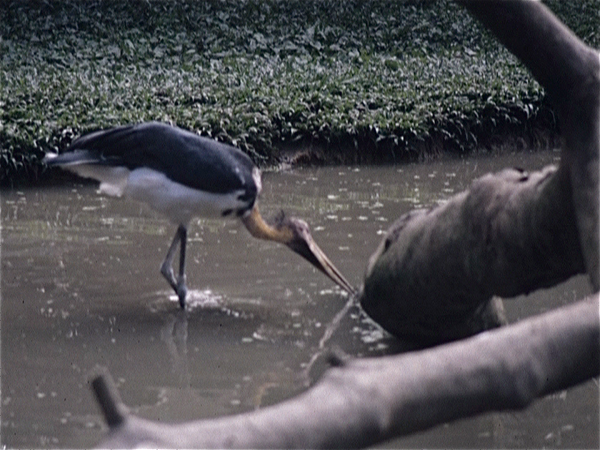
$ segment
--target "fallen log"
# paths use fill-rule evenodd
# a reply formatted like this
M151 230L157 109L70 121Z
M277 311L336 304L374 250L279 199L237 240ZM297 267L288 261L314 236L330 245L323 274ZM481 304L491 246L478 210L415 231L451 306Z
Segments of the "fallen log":
M469 190L452 198L446 203L433 209L412 211L394 223L370 260L360 299L362 307L375 321L392 334L405 339L436 343L463 338L505 324L502 305L494 296L510 297L553 285L585 271L570 190L563 188L569 179L568 173L554 167L549 167L530 174L514 169L507 169L497 174L489 174L473 182Z

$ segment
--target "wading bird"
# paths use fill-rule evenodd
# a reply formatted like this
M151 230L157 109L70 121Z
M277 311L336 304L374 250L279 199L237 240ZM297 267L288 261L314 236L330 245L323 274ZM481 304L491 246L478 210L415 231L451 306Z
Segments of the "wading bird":
M66 151L60 154L48 154L44 160L48 166L58 166L85 178L91 178L100 182L100 192L113 196L122 196L146 203L152 208L166 215L178 227L160 270L177 295L181 308L185 308L187 292L185 270L187 227L192 217L239 217L253 237L282 243L307 260L350 294L354 294L355 290L331 262L313 240L307 222L280 213L270 225L264 221L258 210L257 199L261 189L260 171L246 154L231 146L176 127L156 122L150 122L93 132L77 138ZM176 279L172 264L179 244L179 271Z

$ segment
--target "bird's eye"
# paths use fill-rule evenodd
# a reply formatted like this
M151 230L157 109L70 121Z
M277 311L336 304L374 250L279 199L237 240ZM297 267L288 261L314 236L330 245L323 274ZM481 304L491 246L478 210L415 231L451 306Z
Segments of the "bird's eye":
M302 221L302 222L299 223L299 231L304 234L309 233L310 233L310 229L307 223Z

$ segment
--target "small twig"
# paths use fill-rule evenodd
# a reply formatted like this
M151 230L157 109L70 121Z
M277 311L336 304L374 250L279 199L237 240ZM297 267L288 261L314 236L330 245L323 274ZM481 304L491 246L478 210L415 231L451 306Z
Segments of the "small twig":
M124 422L127 413L118 393L111 376L106 370L105 372L96 376L91 383L92 390L93 390L97 401L101 409L107 424L112 429L118 427Z
M327 326L325 330L324 334L319 343L319 350L323 350L327 342L332 336L339 326L342 320L350 309L353 306L357 304L357 299L356 295L350 295L347 302L340 311L338 311L332 320Z
M357 305L357 299L356 295L350 295L345 305L336 314L329 324L326 327L323 335L319 342L318 349L312 356L303 371L303 374L306 379L306 383L309 384L309 374L314 364L327 350L326 345L338 328L342 320L346 315L352 306ZM333 363L329 354L327 356L329 364L336 366L335 361ZM340 354L341 350L337 353Z

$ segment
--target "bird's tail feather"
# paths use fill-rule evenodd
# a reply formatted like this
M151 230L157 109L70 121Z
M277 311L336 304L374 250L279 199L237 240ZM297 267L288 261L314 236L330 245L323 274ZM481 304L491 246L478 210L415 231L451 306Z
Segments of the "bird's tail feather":
M97 153L86 150L78 150L61 154L51 153L47 153L42 162L49 166L63 166L89 164L102 164L102 160Z

